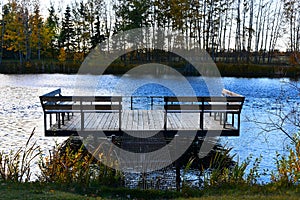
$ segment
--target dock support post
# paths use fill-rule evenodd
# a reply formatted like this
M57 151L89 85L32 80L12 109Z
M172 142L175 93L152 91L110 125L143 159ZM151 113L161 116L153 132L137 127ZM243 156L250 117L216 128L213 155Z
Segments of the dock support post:
M47 116L46 112L44 112L44 129L46 134L47 128L47 120L46 116ZM51 117L51 114L50 115ZM50 126L51 128L51 125Z
M175 161L176 175L176 190L179 191L180 191L181 178L180 175L181 177L180 170L180 158L179 158ZM176 152L179 145L178 144L178 136L180 135L176 134L175 137L175 150Z
M200 117L200 129L203 130L204 128L204 99L202 98L201 106Z
M84 114L82 106L83 106L82 103L82 99L80 99L80 109L81 123L81 131L85 130L84 129Z
M81 131L85 130L84 129L84 113L81 109Z
M151 110L153 110L153 97L149 97L151 98Z
M166 97L164 97L164 104L165 102L164 109L164 130L167 130L167 108L166 110L168 102L168 98Z
M57 113L58 119L58 129L62 128L61 127L61 122L60 113Z
M176 162L176 190L179 191L180 191L181 178L180 175L181 175L180 172L180 165L178 159Z
M119 103L118 107L119 105L119 131L121 131L122 121L122 98L120 98L118 103Z

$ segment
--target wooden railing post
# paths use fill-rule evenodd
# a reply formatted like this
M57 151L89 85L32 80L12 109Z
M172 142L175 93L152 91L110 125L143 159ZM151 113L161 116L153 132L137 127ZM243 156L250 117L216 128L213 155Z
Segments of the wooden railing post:
M238 131L240 131L240 111L238 114Z
M168 98L166 97L164 97L164 104L165 102L164 111L165 111L164 114L164 130L167 130L167 112Z
M121 131L121 127L122 123L121 120L122 122L122 115L121 117L122 113L122 97L119 97L118 104L119 102L119 131Z
M45 111L44 112L44 128L46 134L47 128L47 115ZM50 113L50 115L51 115L51 114ZM51 125L50 124L50 126L51 126Z
M82 98L80 98L80 107L81 121L81 131L85 130L84 129L84 114L82 104Z
M151 95L150 99L151 97L151 110L153 110L153 97Z

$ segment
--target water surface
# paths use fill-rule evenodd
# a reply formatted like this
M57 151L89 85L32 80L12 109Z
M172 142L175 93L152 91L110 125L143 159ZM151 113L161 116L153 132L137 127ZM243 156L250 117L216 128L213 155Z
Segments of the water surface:
M83 93L90 90L96 95L121 95L119 94L142 96L156 96L175 95L175 92L157 83L162 82L177 86L176 95L188 95L178 79L166 76L158 78L162 80L154 80L152 76L140 77L124 77L126 87L118 87L120 76L107 75L101 76L84 75L84 82L77 83L77 75L50 74L32 75L0 75L0 135L1 139L0 144L0 149L6 151L14 150L24 145L33 128L36 128L36 133L34 137L45 151L49 150L55 144L55 140L61 143L65 138L48 138L44 137L43 128L43 114L38 97L43 94L58 88L62 88L63 95L74 95L74 87L81 89ZM296 104L300 102L298 91L290 85L299 83L286 79L252 78L222 78L223 83L225 88L245 96L246 100L243 108L242 115L241 133L240 137L222 137L221 142L229 147L233 147L233 153L237 154L239 159L243 160L252 154L254 158L262 156L261 170L266 169L272 170L275 169L274 159L276 155L276 152L285 153L284 147L291 142L284 134L279 131L268 133L262 132L252 120L255 119L259 121L268 121L270 116L268 113L278 109L278 99L285 103L288 98L288 103L285 108L288 109ZM208 89L201 77L186 77L197 95L209 95ZM146 82L150 83L142 86L132 92L128 93L126 89ZM297 132L297 127L288 126L288 129L292 132ZM142 105L137 108L143 108L147 103L136 102L136 105ZM267 182L269 176L263 176L262 181ZM212 82L219 81L216 79L211 79ZM214 93L219 92L217 89Z

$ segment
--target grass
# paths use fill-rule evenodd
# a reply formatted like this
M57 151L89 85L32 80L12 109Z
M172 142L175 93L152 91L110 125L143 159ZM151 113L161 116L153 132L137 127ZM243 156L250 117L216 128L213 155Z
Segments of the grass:
M272 174L271 184L265 185L261 185L257 184L256 180L259 176L257 169L260 162L259 158L255 160L255 164L250 171L252 170L251 174L245 175L245 168L250 164L246 161L242 163L237 163L230 168L223 165L227 160L231 148L222 153L218 153L213 156L205 180L204 189L199 189L191 187L188 183L183 184L181 191L153 190L130 189L122 187L120 176L114 171L98 163L97 173L91 173L90 166L92 159L82 151L81 147L76 151L72 149L70 144L66 143L65 148L60 147L55 148L48 159L43 157L40 166L44 174L35 182L27 182L30 178L30 164L38 154L34 153L37 147L35 142L30 143L34 129L24 148L8 154L1 153L0 166L1 171L0 184L0 199L76 199L184 199L280 199L299 199L300 193L300 166L300 135L295 133L295 141L289 149L291 153L287 156L279 156L276 158L277 162L277 171ZM193 158L186 167L187 172L193 161ZM24 175L28 172L28 176L24 179Z
M34 200L47 199L52 200L57 199L84 199L88 200L105 199L201 199L205 200L222 199L251 199L255 200L268 199L283 199L298 200L300 195L300 186L286 187L278 187L272 184L263 186L259 186L257 185L249 187L246 185L224 185L220 187L210 187L203 190L192 190L184 192L150 190L144 190L120 188L96 187L84 191L79 187L66 186L50 183L40 183L37 182L33 183L1 183L0 192L0 199L30 199Z

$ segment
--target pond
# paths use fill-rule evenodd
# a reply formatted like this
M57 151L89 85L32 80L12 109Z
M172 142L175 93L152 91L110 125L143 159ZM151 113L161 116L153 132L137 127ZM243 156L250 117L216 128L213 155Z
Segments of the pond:
M113 95L122 94L131 95L126 93L126 88L133 86L140 82L141 84L147 82L151 83L138 88L131 94L136 95L142 95L161 96L174 94L168 88L161 86L159 80L153 81L155 78L150 76L140 77L124 77L126 87L115 88L115 85L120 81L120 76L108 75L98 76L84 75L85 82L79 85L76 81L78 75L50 74L28 75L4 75L0 74L0 135L1 139L0 144L0 150L8 151L18 149L24 145L34 127L36 128L34 138L46 153L56 142L60 143L67 138L49 138L44 137L43 126L43 114L38 97L54 89L61 88L64 95L73 95L75 86L83 91L90 89L97 95ZM290 85L300 83L284 78L280 79L258 78L221 78L225 88L245 96L246 98L242 113L242 117L241 132L239 137L222 137L220 142L228 147L233 147L233 153L237 154L236 159L243 160L252 155L253 159L262 156L262 160L260 166L261 171L275 169L275 160L276 152L285 153L284 147L290 144L290 140L281 131L276 131L269 133L262 131L253 120L261 122L270 120L270 112L275 111L280 108L278 99L285 103L288 102L286 109L300 102L299 92ZM188 81L197 95L207 95L208 91L206 85L201 77L187 77ZM158 78L169 84L174 85L178 88L177 94L184 95L188 95L178 80L171 77L166 76ZM287 126L288 130L293 133L298 131L297 127ZM269 176L262 176L261 182L269 182ZM137 108L143 108L142 102L136 102ZM212 78L208 81L219 81ZM92 82L99 79L97 83Z

